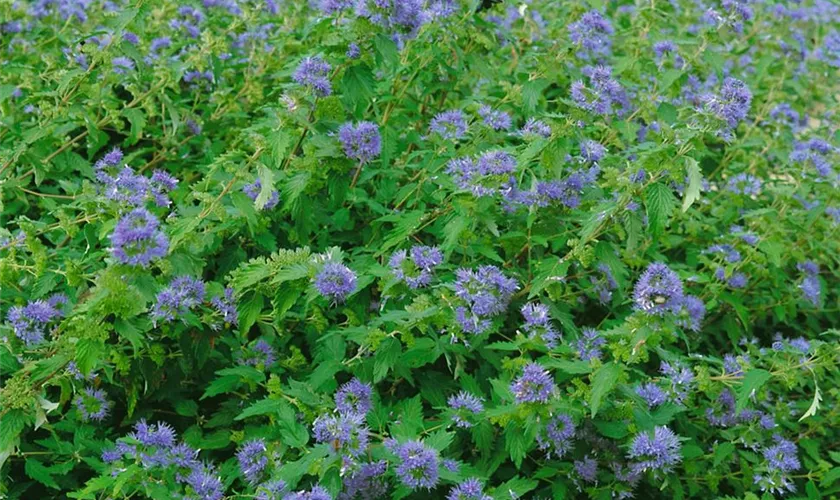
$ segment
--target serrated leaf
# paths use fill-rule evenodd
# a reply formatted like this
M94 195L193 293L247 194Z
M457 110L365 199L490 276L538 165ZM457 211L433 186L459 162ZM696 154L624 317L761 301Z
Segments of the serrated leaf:
M382 342L376 351L374 358L374 383L384 379L387 374L396 364L402 351L400 342L392 337Z
M823 475L822 480L821 478L820 486L824 488L829 486L837 480L840 479L840 467L834 467Z
M375 85L375 80L369 67L363 64L348 67L342 79L343 98L350 102L350 108L354 108L360 102L366 102L374 95Z
M702 184L702 174L700 170L698 162L692 158L686 158L686 169L688 184L685 189L682 207L682 211L686 212L694 202L700 198L700 191Z
M452 442L454 440L455 434L451 432L447 432L441 429L433 433L424 440L424 444L440 452L447 448Z
M589 400L592 418L596 415L601 405L604 398L616 385L623 372L623 366L614 362L609 362L598 369L592 377L592 382Z
M58 483L53 479L51 471L38 460L31 458L27 458L25 462L25 471L28 477L44 485L54 489L60 489Z
M815 381L815 390L814 397L811 404L807 410L800 418L797 422L800 422L809 417L815 416L817 411L820 407L820 404L822 400L821 392Z
M141 139L143 130L146 125L146 117L143 111L137 108L124 109L123 113L130 124L130 131L128 137L124 140L125 145L130 146L136 144Z
M237 421L245 419L254 416L264 415L278 412L289 404L284 401L279 399L269 399L267 398L262 400L258 401L247 408L233 419Z
M714 458L713 462L714 468L718 466L732 454L736 449L735 445L730 442L723 442L719 443L714 452Z
M255 206L257 210L262 210L271 198L274 191L274 175L271 169L261 163L258 168L258 177L260 181L261 187L260 191L255 201Z
M96 339L84 338L78 341L75 347L75 360L78 370L85 376L89 375L97 363L104 350L104 343Z
M666 186L660 183L652 183L645 191L645 202L649 225L654 236L658 236L662 234L667 223L672 214L676 204L675 198L670 189Z
M747 403L754 392L761 388L772 376L770 372L762 369L753 369L746 373L743 379L742 385L738 388L735 413L738 414L745 408Z
M508 452L511 459L517 467L517 468L521 466L523 460L527 453L530 443L529 443L525 432L517 426L508 426L505 430L504 434L505 438L505 448Z

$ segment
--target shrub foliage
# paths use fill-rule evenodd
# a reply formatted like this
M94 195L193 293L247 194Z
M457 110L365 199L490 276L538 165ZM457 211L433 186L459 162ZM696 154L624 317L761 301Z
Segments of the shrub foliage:
M840 418L837 405L838 298L840 7L828 1L673 0L669 1L280 0L5 0L0 8L0 498L307 499L398 498L498 499L529 498L829 498L840 494Z

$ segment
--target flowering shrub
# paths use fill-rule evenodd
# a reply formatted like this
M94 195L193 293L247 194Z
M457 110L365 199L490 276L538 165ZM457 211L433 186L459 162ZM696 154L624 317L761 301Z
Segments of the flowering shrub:
M308 499L405 498L489 499L540 498L832 498L840 496L840 417L838 381L840 173L840 7L827 0L780 1L718 0L628 1L304 0L21 0L0 5L0 498Z

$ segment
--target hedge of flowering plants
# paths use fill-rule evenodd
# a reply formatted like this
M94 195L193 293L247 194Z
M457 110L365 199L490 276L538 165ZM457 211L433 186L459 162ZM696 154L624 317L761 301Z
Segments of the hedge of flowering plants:
M0 499L337 500L387 498L486 500L589 498L755 499L840 497L840 78L840 5L829 0L185 0L0 0Z

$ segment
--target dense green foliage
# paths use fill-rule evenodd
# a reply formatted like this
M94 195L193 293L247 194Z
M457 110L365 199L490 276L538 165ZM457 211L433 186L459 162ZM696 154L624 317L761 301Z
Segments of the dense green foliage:
M322 498L350 498L361 470L379 462L381 470L359 497L474 498L452 488L476 477L491 498L833 498L840 494L840 419L838 373L840 176L840 7L823 0L796 2L591 0L492 2L240 0L183 3L166 0L0 0L0 498ZM171 445L146 443L140 421L170 425L199 458L177 463ZM335 392L354 377L372 388L372 409L355 414L336 406ZM436 128L441 112L460 110L466 131ZM442 261L423 265L409 252L420 244L440 249ZM450 407L460 390L479 398L476 412ZM415 439L424 444L416 471L405 456ZM348 426L327 439L319 426L331 419ZM144 230L140 257L125 248ZM241 463L245 455L263 461L249 472Z

